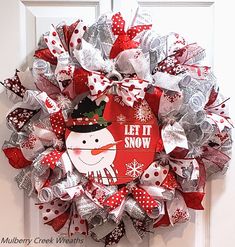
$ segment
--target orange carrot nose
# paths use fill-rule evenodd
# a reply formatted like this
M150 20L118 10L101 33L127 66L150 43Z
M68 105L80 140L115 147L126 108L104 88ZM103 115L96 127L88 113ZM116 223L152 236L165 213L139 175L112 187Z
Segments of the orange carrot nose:
M99 148L91 150L91 154L94 155L99 155L101 153L106 151L114 146L118 143L122 141L119 141L117 142L105 145Z

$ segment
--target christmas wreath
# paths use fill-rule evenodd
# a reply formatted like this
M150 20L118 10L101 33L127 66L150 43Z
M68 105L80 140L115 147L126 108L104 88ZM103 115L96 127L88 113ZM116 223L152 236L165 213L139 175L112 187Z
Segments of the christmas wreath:
M28 195L36 198L36 205L41 212L44 224L49 225L60 234L71 236L76 233L90 235L95 241L103 241L106 246L117 243L125 234L131 243L140 243L146 233L154 228L182 223L189 220L189 207L201 211L206 178L215 173L227 171L231 142L231 122L228 115L227 100L221 95L210 67L201 65L200 61L205 57L205 50L195 43L187 43L185 39L174 32L162 37L152 29L151 17L139 8L128 28L120 12L103 14L90 28L81 19L69 26L62 24L56 27L52 26L49 32L42 36L34 55L32 68L23 72L17 71L13 78L5 80L3 84L9 97L15 104L6 117L8 127L13 131L10 140L5 142L2 149L12 166L20 171L15 179L19 187L25 190Z

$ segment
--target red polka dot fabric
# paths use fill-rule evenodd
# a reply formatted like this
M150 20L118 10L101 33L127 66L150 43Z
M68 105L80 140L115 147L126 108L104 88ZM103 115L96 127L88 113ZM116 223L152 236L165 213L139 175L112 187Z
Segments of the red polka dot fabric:
M153 199L145 190L139 187L134 187L133 191L132 189L132 194L134 198L139 204L146 212L148 214L152 214L153 209L159 206L158 202Z
M65 134L66 128L66 126L62 111L62 110L59 111L50 115L50 118L51 126L58 139L63 139Z
M57 150L54 150L48 154L44 156L41 162L43 165L47 165L52 169L54 169L56 165L56 164L60 159L62 155L65 152L61 152Z
M123 188L119 191L107 199L104 203L104 205L109 206L110 210L110 211L116 208L121 205L122 202L128 194L129 192L129 190L125 187Z
M135 37L136 37L137 34L145 30L147 30L151 29L152 25L139 25L132 27L127 31L127 35L132 39Z
M51 225L54 229L56 231L62 233L61 231L64 231L66 228L68 232L63 232L67 234L71 237L76 233L81 233L79 234L87 235L88 231L87 230L87 222L79 216L77 209L74 205L73 203L57 199L49 203L39 204L37 205L39 209L42 213L43 220L45 224Z
M133 40L136 35L141 32L145 30L151 29L152 25L139 25L131 27L126 33L125 28L125 20L124 22L122 15L121 17L121 13L117 13L113 15L112 20L112 30L113 34L118 36L112 47L111 51L110 52L110 58L113 59L118 56L118 54L125 50L130 49L137 48L139 45L139 43Z
M108 206L110 210L111 211L121 205L122 201L126 199L129 194L133 196L134 198L138 203L145 211L147 214L151 214L154 208L158 207L159 206L158 202L154 200L152 196L148 194L148 192L141 188L137 186L133 186L133 187L129 189L126 187L124 187L106 200L104 203L104 205Z
M125 22L121 15L120 11L119 13L114 14L112 18L112 32L116 35L125 34L125 29L124 31L125 26Z
M88 233L87 222L83 219L82 219L78 213L77 209L75 206L72 213L71 221L71 225L70 223L69 230L70 236L75 235L73 234L79 233L85 235L89 234Z

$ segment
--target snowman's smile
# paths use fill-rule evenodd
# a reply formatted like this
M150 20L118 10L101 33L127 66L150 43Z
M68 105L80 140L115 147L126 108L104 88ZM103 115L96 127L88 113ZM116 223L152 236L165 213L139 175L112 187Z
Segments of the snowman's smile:
M94 163L89 163L85 162L79 157L77 158L83 163L90 166L96 165L100 163L104 158L103 156L98 162Z

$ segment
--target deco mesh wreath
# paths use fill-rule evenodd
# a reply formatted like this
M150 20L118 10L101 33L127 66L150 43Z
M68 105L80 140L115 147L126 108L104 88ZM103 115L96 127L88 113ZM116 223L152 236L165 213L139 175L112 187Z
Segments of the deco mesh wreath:
M36 205L42 213L43 222L60 234L71 236L76 233L90 235L97 241L103 241L106 246L117 242L126 234L129 240L136 243L142 240L146 232L154 228L186 222L189 218L188 208L199 210L203 209L202 203L206 178L212 174L226 171L231 147L231 125L227 109L227 100L221 96L210 68L199 64L205 55L204 49L195 43L189 44L179 34L171 33L166 36L160 36L152 30L151 17L142 10L138 9L130 27L127 28L121 13L102 15L97 22L88 28L81 19L69 26L64 24L54 27L40 39L39 46L35 53L32 69L21 72L17 71L13 78L5 80L3 84L10 99L16 104L6 117L8 126L14 132L9 140L4 143L3 150L11 165L21 172L15 177L18 186L26 191L29 196L37 197L39 201Z

